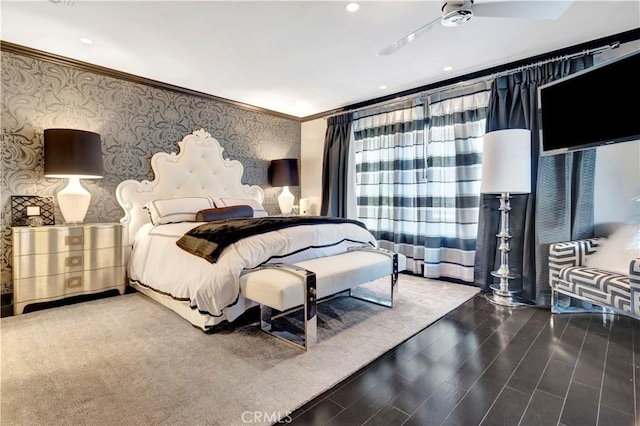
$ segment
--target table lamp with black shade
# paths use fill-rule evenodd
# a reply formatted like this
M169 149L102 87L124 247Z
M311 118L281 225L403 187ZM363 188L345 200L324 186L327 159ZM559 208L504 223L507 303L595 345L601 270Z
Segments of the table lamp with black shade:
M500 202L501 219L500 230L497 235L501 257L501 264L498 270L492 271L491 275L499 279L499 283L490 285L493 294L487 297L491 302L503 306L514 307L521 304L520 299L516 296L521 290L510 288L507 280L517 278L518 274L510 269L508 256L510 249L509 216L511 194L523 194L531 192L531 131L524 129L507 129L490 132L484 136L483 147L483 153L482 176L480 193L499 194Z
M282 193L278 197L279 206L282 214L286 215L292 213L294 202L294 195L289 191L289 186L295 186L299 185L298 159L293 158L281 159L271 161L268 171L268 175L270 184L275 187L283 187Z
M100 135L89 131L70 129L44 129L44 176L54 178L65 178L69 179L68 185L57 194L57 200L65 222L73 224L83 222L90 203L91 195L80 183L80 179L92 179L103 178L103 167Z

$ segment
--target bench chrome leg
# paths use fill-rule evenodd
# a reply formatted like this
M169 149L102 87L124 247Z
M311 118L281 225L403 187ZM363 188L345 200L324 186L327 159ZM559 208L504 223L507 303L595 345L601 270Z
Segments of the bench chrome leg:
M261 322L260 324L261 330L271 334L272 330L272 322L273 310L269 306L261 304L260 307L260 318Z
M317 337L317 302L316 279L316 274L308 270L305 281L305 303L304 307L305 325L305 350L307 350L311 347L316 345L318 340Z
M394 302L396 300L398 292L398 254L383 249L363 248L360 250L379 252L390 255L392 258L392 271L390 277L390 293L387 299L371 295L369 292L365 292L359 286L353 287L349 290L349 296L354 298L386 307L393 308Z
M245 271L245 273L267 268L276 268L296 274L304 279L304 335L302 336L283 330L273 330L273 309L265 305L260 305L261 315L260 326L262 330L273 336L278 338L295 347L306 350L316 345L318 341L316 273L295 265L281 263L265 264L255 269ZM392 308L398 293L398 254L385 249L369 247L355 247L348 251L362 250L375 252L387 255L392 258L392 270L390 276L390 294L388 298L380 298L364 292L357 286L350 289L348 293L351 297L383 306ZM285 315L292 311L288 311L282 314ZM294 311L299 310L297 307Z
M558 293L556 289L552 287L551 296L551 312L554 313L558 313L557 305L558 301Z
M555 287L552 287L551 298L551 312L554 314L577 313L602 313L603 315L619 313L626 315L629 314L625 312L618 312L611 308L596 304L592 301L571 292L559 290Z
M300 349L306 350L316 345L318 341L317 334L317 306L316 273L294 265L282 264L268 264L256 269L273 268L280 269L291 272L302 277L305 281L304 290L304 335L298 335L289 331L283 330L274 330L273 325L273 309L266 305L260 304L260 324L261 330L284 341L289 344Z

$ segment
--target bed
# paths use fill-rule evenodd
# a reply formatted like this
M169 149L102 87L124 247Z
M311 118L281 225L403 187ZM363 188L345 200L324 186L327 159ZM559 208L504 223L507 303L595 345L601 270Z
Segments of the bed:
M242 184L243 166L239 161L222 158L223 148L209 133L201 129L188 135L178 143L178 153L156 153L151 159L154 181L124 180L116 188L116 197L125 214L121 221L126 227L128 281L132 287L174 311L204 331L210 331L224 321L232 322L248 309L259 304L260 297L247 298L243 293L247 291L247 275L258 281L267 279L275 272L273 266L291 265L299 272L299 265L341 255L357 250L378 251L376 239L360 222L337 218L301 217L269 217L263 207L264 193L259 186ZM261 226L259 233L245 238L232 238L223 246L217 238L215 244L202 238L215 230L219 235L234 236L254 231L246 228ZM397 271L392 279L392 291L396 289ZM337 276L325 271L325 275L335 281ZM317 293L300 287L300 291ZM236 219L237 210L243 214ZM209 220L209 212L216 220Z

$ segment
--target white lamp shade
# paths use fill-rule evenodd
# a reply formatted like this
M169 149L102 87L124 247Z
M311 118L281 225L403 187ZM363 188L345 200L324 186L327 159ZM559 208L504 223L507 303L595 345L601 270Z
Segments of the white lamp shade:
M480 193L529 193L531 189L531 131L524 129L507 129L487 133L484 137L483 148L482 181L481 179Z

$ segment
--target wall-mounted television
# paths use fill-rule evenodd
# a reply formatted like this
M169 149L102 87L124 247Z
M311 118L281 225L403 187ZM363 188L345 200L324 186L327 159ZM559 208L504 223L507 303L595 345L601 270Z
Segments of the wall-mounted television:
M542 155L549 155L590 148L613 143L640 140L640 49L586 69L542 86L538 87L538 103L541 122L540 138Z

